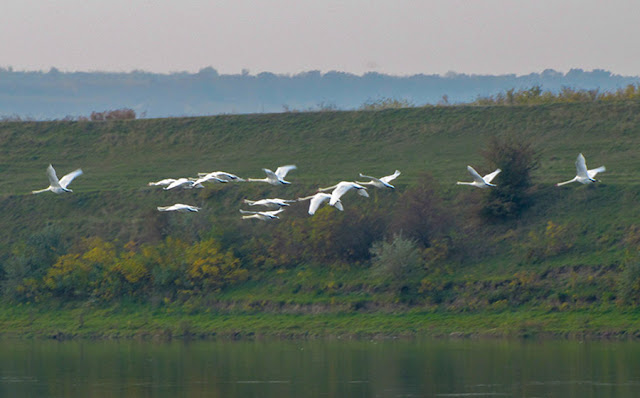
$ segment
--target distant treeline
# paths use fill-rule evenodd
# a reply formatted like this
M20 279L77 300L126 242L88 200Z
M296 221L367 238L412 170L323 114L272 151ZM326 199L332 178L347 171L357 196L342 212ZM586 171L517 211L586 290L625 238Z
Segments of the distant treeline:
M194 73L157 74L140 71L125 73L91 72L62 72L54 68L48 71L15 71L10 68L0 68L0 117L17 119L46 120L84 117L99 109L128 108L142 117L192 116L237 113L253 113L334 109L348 110L361 108L391 98L405 104L417 106L426 105L471 103L482 98L498 100L502 94L509 101L509 89L515 93L535 87L555 95L563 94L567 89L579 93L612 92L640 83L640 78L616 75L604 70L585 71L575 68L564 74L553 70L525 75L470 75L464 74L393 76L372 72L361 76L335 71L325 73L310 71L292 75L282 75L265 72L254 75L245 70L242 74L224 75L209 67Z

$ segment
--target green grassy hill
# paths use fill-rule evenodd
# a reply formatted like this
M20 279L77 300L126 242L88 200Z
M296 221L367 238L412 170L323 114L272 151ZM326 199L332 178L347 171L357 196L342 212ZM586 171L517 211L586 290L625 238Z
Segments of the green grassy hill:
M276 223L242 222L238 212L243 198L256 199L269 196L292 198L313 193L319 187L356 179L359 172L382 176L401 169L395 192L373 191L369 202L355 195L345 198L345 217L358 208L392 212L404 192L417 185L425 172L430 173L437 194L442 198L442 213L452 216L457 226L451 255L410 278L408 300L362 264L344 268L333 263L316 266L305 261L293 266L252 270L248 281L217 293L213 302L216 308L275 311L283 305L319 306L309 311L345 311L362 308L395 311L410 308L442 308L445 302L447 310L504 309L522 305L556 309L614 305L619 298L619 280L625 262L635 255L640 239L640 197L640 104L619 102L506 107L434 107L362 112L331 112L248 115L103 122L32 122L0 124L0 257L6 265L22 243L49 226L55 226L70 243L95 235L123 246L127 241L157 242L169 235L193 241L216 235L227 246L240 245L232 240L277 235L280 227L295 218L308 220L304 204L296 204ZM454 185L457 180L470 180L465 168L470 163L482 174L490 171L482 155L492 137L510 137L531 143L540 155L540 167L534 171L533 206L516 219L491 223L476 214L487 191ZM274 169L283 164L296 164L298 168L287 176L292 185L283 187L243 183L209 185L205 190L166 191L145 185L160 178L194 176L199 172L223 170L245 177L263 178L262 167ZM48 186L44 170L51 162L60 176L80 166L85 172L70 185L74 192L67 195L30 195L30 191ZM588 167L607 166L600 183L590 187L574 184L559 188L553 184L575 176L574 160L580 151L586 156ZM154 208L179 202L202 206L200 214L159 214ZM319 219L338 213L325 212Z

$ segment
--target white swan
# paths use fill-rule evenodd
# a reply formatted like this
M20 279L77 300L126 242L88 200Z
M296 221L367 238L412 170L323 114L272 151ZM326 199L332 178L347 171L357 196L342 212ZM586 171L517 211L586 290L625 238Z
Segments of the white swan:
M370 197L365 187L357 183L354 182L344 181L341 182L332 186L324 188L319 188L318 191L325 191L332 190L331 197L329 201L329 205L333 206L339 201L342 196L352 189L356 189L359 195L366 197Z
M298 201L310 200L308 214L313 216L320 206L322 204L330 201L332 195L327 193L319 192L314 195L309 196L300 198L298 198ZM344 210L341 200L340 202L339 198L333 206L342 212Z
M221 183L225 183L229 182L228 180L219 178L212 174L207 174L205 175L200 177L194 181L194 186L200 184L200 185L205 182L214 181L220 182Z
M185 212L198 212L201 208L184 204L177 203L171 206L157 207L158 212L159 211L164 212L172 211Z
M297 202L297 200L291 200L276 198L269 198L267 199L263 199L255 201L244 199L244 203L245 203L251 206L264 206L269 208L278 209L282 207L290 206L289 203Z
M72 192L72 190L67 187L76 177L83 174L83 172L81 169L77 169L59 179L58 178L54 169L50 163L46 171L49 180L50 186L44 189L31 191L34 194L36 194L48 191L58 194L66 192Z
M495 187L496 185L490 182L502 171L499 168L494 171L493 172L482 177L478 174L474 168L468 165L467 169L475 181L471 182L457 182L458 185L469 185L481 188Z
M267 177L263 179L257 179L249 178L245 181L252 182L264 182L268 183L272 185L276 185L291 184L291 182L283 180L288 172L297 168L295 165L279 166L274 173L271 169L262 168L262 170L266 173Z
M367 182L363 182L357 181L355 182L361 185L369 185L373 186L377 188L385 188L395 189L395 187L389 183L398 177L402 173L397 169L394 174L379 178L374 177L365 175L361 173L358 175L362 178L368 178L372 181Z
M179 187L185 189L200 188L204 188L204 186L199 183L196 183L196 181L191 179L185 178L179 178L162 189L167 190L169 190L174 189Z
M236 175L222 171L214 171L216 172L204 173L198 173L199 178L203 178L205 177L211 180L222 182L227 182L234 181L241 182L245 181L244 179L239 177Z
M275 219L279 219L278 214L285 210L281 207L280 210L259 212L255 211L246 211L241 209L239 213L246 214L250 214L242 216L242 219L248 219L255 218L264 221Z
M575 161L577 175L572 179L568 181L557 183L556 186L560 186L574 182L579 182L583 184L588 184L598 181L594 178L598 173L607 171L606 170L605 166L601 166L595 169L588 170L587 168L585 159L582 153L580 153L577 158L576 163Z
M166 178L168 179L164 179L154 182L150 182L149 181L148 186L166 186L176 181L176 179L170 178Z

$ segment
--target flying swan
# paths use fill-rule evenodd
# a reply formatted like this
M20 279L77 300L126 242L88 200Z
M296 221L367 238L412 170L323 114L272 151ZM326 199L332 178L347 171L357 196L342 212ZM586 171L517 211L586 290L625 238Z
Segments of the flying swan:
M353 182L346 181L342 181L335 185L328 187L324 188L320 188L317 190L321 192L325 191L332 190L331 197L329 201L329 205L334 206L339 201L342 196L352 189L356 189L359 195L366 197L370 197L365 187L357 183Z
M474 168L468 165L467 169L473 178L474 182L457 182L458 185L469 185L481 188L495 187L496 185L490 182L502 171L499 168L494 171L493 172L482 177L478 174Z
M267 199L263 199L255 201L244 199L244 203L245 203L251 206L263 206L274 209L278 209L282 207L290 206L289 203L297 202L297 200L291 200L276 198L269 198Z
M59 179L58 178L54 169L50 163L46 171L49 180L50 186L44 189L31 191L34 194L36 194L48 191L58 194L66 192L72 192L72 190L67 187L76 177L84 173L81 169L75 170Z
M255 218L264 221L268 221L274 219L279 219L278 214L285 210L281 207L280 210L259 212L255 211L246 211L241 209L239 213L246 214L250 214L242 216L242 219L248 219Z
M587 168L585 159L582 153L580 153L577 158L576 163L575 161L577 175L572 179L568 181L557 183L556 186L560 186L574 182L579 182L583 184L588 184L598 181L594 178L598 173L607 171L606 170L605 166L601 166L595 169L588 170Z
M330 201L332 195L327 193L319 192L314 195L308 196L306 197L298 198L298 201L310 200L310 203L308 211L308 215L314 215L315 213L322 204ZM333 206L342 212L344 209L342 203L339 199Z
M363 182L357 181L356 182L361 185L370 185L381 189L386 188L395 189L395 187L389 183L398 177L402 173L397 169L394 174L386 176L379 178L374 177L365 175L361 173L358 175L362 178L368 178L372 181L367 182Z
M198 212L201 208L184 204L177 203L171 206L157 207L158 212L159 211L164 212L174 211L181 212Z
M264 182L268 183L272 185L282 185L291 184L291 182L284 180L284 179L288 172L297 168L295 165L287 165L285 166L281 166L276 169L275 173L269 169L265 168L261 169L266 173L267 177L263 179L257 179L249 178L245 181L254 182Z

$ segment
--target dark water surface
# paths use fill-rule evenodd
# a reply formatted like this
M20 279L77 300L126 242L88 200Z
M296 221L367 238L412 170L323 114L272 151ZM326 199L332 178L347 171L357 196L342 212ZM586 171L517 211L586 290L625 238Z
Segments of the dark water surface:
M592 397L640 397L640 342L510 341L442 340L373 342L357 341L209 341L158 343L132 341L32 341L0 340L0 397L280 397Z

